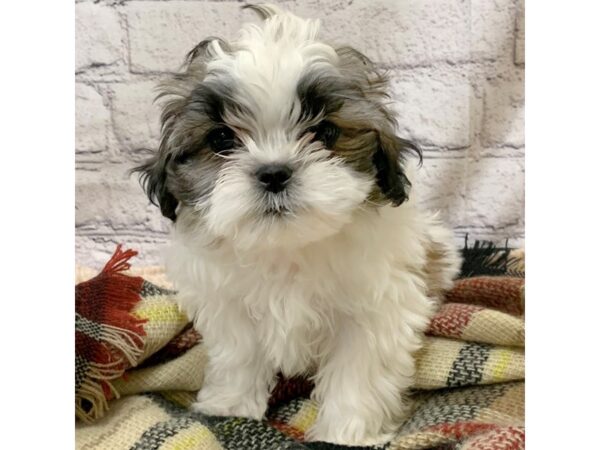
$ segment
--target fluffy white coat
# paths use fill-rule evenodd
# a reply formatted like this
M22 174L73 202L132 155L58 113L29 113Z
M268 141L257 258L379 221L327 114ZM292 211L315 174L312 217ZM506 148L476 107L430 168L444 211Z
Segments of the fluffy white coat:
M435 310L435 299L428 296L428 282L448 289L458 269L459 259L452 247L452 237L433 217L420 213L410 202L401 207L357 212L352 222L330 237L293 251L287 249L240 253L225 241L213 248L194 244L197 237L176 228L168 255L169 274L178 287L181 307L195 322L208 350L209 362L195 409L213 415L238 415L259 419L263 417L276 373L280 370L286 375L315 372L316 385L314 397L321 405L317 421L307 436L312 439L349 444L361 444L381 440L397 426L402 412L402 391L410 385L415 370L413 353L422 346L422 334ZM433 282L424 276L428 250L432 245L441 246L448 256L443 270L435 274Z
M340 159L307 138L295 139L298 133L289 131L292 119L299 114L295 85L306 70L338 71L338 57L333 48L315 41L319 22L303 20L275 8L265 9L274 14L262 26L246 25L233 51L224 52L216 41L210 45L205 80L225 75L237 82L236 100L254 112L252 119L226 116L225 121L238 133L246 151L230 155L209 194L200 197L195 207L180 207L167 257L167 270L177 289L180 304L202 335L209 359L195 409L211 415L235 415L261 419L266 412L268 396L277 375L313 374L316 385L313 396L320 406L316 421L307 438L345 444L362 444L382 440L397 427L402 416L403 391L410 386L415 369L413 353L422 346L422 334L434 312L438 293L450 287L461 263L450 234L433 215L419 211L411 199L398 207L369 205L368 195L376 187L374 178L352 169ZM290 218L263 216L265 195L256 189L251 173L260 164L283 161L295 166L294 183L287 197L271 196L270 202L285 202L295 212Z

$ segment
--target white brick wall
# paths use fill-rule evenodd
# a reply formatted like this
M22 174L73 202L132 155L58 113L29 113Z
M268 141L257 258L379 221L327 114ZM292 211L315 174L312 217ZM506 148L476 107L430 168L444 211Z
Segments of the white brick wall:
M425 160L415 187L426 207L440 209L446 222L455 229L458 244L467 232L472 237L502 242L508 238L515 245L523 244L524 157L524 0L285 0L279 2L301 15L322 18L324 39L357 47L391 73L394 105L400 119L402 135L417 141L425 151ZM176 71L193 45L211 34L231 39L243 21L255 20L251 12L241 10L242 2L231 0L210 1L200 0L81 0L76 3L76 256L79 264L101 266L119 241L139 250L144 264L160 263L160 251L167 238L170 223L150 204L135 179L127 171L145 157L144 149L157 146L159 110L153 105L154 87L166 73Z

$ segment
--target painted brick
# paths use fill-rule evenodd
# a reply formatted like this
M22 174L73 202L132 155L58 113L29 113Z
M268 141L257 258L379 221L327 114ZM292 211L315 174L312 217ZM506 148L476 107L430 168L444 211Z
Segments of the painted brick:
M410 0L392 3L388 0L358 1L346 5L338 0L286 2L286 6L298 14L313 18L317 10L323 24L321 37L339 45L351 45L366 53L375 61L389 65L423 65L438 61L463 61L469 58L469 40L468 3L460 0ZM229 39L234 38L242 22L253 19L251 12L243 12L237 2L175 2L133 2L127 4L127 11L131 56L131 67L134 72L153 71L176 71L180 65L186 52L202 39L214 35Z
M107 133L109 132L110 118L110 114L108 108L104 105L104 101L101 95L93 87L76 82L75 92L76 96L75 101L76 113L77 117L76 124L76 150L79 152L90 152L106 150L107 146Z
M413 71L390 71L392 92L394 102L393 106L397 113L400 133L413 139L422 145L430 145L451 148L458 148L467 147L470 142L470 120L472 93L467 70L415 70Z
M117 232L151 232L166 233L168 229L168 221L163 219L157 207L150 204L135 176L129 176L127 172L131 167L126 164L106 164L98 172L87 172L77 171L76 176L76 226L80 233L87 234L102 227Z
M112 116L116 138L122 150L128 150L145 148L154 149L158 144L160 124L160 107L153 103L156 93L157 81L144 81L142 82L128 82L110 84L110 93L112 100Z
M75 54L76 70L81 70L89 66L113 64L124 58L124 47L123 42L124 34L119 22L118 14L115 9L102 4L80 3L75 6L76 22L75 26L76 34L76 50Z
M518 77L516 79L502 80L497 80L489 83L485 90L485 96L484 101L485 109L484 114L483 143L487 146L500 146L505 145L517 147L522 147L524 144L524 84L522 78Z
M420 205L425 208L432 211L439 211L441 219L449 226L459 226L464 224L466 168L466 158L462 157L450 158L431 158L425 157L422 165L413 181L413 194Z
M488 228L501 230L508 227L512 233L522 233L523 228L524 188L524 160L520 158L490 158L471 161L467 167L465 223L474 228ZM499 237L504 233L500 232Z
M322 37L335 43L353 46L366 54L375 61L390 66L405 66L426 65L439 61L466 61L469 57L469 3L462 0L408 0L398 1L380 0L347 2L314 0L310 1L296 0L290 8L293 12L313 18L317 12L322 21Z
M101 235L78 235L76 241L76 261L78 265L93 268L100 271L105 263L109 260L118 244L122 244L127 248L131 248L138 251L138 255L130 261L137 267L144 265L162 265L164 262L162 251L168 239L164 236L147 234L144 236L134 236L117 232L112 232L114 233Z
M524 0L518 0L518 5L516 21L515 40L515 63L521 65L525 63L525 11Z
M242 22L242 14L248 19L251 14L242 12L239 2L187 2L183 1L155 2L140 1L126 4L126 10L130 44L130 58L131 70L135 72L154 71L177 71L183 62L186 54L199 42L209 36L216 36L228 38L234 37Z
M515 9L512 3L505 0L471 0L471 28L470 32L471 40L471 59L475 60L482 59L494 59L502 57L512 58L514 43Z

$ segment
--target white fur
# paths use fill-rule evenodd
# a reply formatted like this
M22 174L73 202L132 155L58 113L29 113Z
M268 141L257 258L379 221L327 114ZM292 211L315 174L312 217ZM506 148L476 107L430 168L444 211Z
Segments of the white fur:
M450 236L433 215L420 212L410 200L399 207L372 207L367 200L375 180L351 169L340 160L289 130L299 107L295 94L297 82L307 67L335 70L337 54L328 46L314 41L319 24L280 12L261 26L245 26L234 52L224 53L216 42L211 45L214 58L207 66L208 77L233 76L242 90L237 93L255 114L250 125L230 116L228 125L238 130L248 152L233 155L222 170L212 193L193 208L180 209L167 258L167 269L178 290L181 308L193 319L208 351L209 361L195 410L214 415L236 415L261 419L266 411L268 397L278 371L288 375L313 373L316 385L313 395L320 405L317 421L307 434L310 439L357 445L382 439L397 426L402 415L402 396L415 371L413 354L422 344L422 337L437 303L428 290L429 277L435 277L436 286L449 288L460 264ZM287 217L264 217L264 200L250 175L260 164L276 161L293 165L295 181L285 202L294 211ZM443 249L444 261L438 273L427 275L428 248Z
M322 405L317 422L308 434L310 438L341 443L364 443L392 430L402 412L401 392L410 385L414 369L413 353L422 345L421 335L434 311L435 303L427 294L426 280L421 276L431 233L435 233L451 246L451 238L433 219L420 213L410 203L400 207L356 212L351 222L334 235L292 251L274 249L240 252L224 240L210 248L198 244L194 231L175 229L168 260L169 274L178 287L181 307L192 318L210 354L204 384L194 408L206 413L220 415L239 415L260 419L265 413L269 393L277 370L291 376L317 368L315 397ZM448 287L458 267L458 258L454 255L455 260L445 277Z

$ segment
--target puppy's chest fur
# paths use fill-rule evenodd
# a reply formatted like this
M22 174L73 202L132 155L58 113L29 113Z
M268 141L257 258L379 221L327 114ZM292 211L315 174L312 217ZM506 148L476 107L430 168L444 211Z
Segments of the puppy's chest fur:
M263 350L269 360L286 375L293 375L309 370L311 365L317 362L318 355L326 351L326 342L332 338L340 312L339 308L334 308L326 293L340 291L336 285L339 280L320 280L315 277L314 268L284 258L274 260L269 264L261 263L270 275L266 276L263 271L260 282L256 282L257 270L250 270L243 284L246 294L240 293L243 305L248 314Z
M405 283L419 283L419 268L424 258L418 231L397 218L391 221L379 218L373 223L355 224L334 237L299 250L277 250L241 255L224 245L219 249L195 250L189 245L191 237L176 232L168 255L168 270L178 289L180 306L195 322L208 344L215 343L233 333L243 346L245 336L250 341L259 343L261 353L287 376L307 371L326 357L345 324L371 320L375 322L383 315L391 319L402 314L405 299L394 297L395 288ZM410 239L401 239L404 233L412 235ZM224 325L232 328L224 331Z
M188 279L192 285L203 285L201 289L196 289L194 295L180 295L180 303L191 318L195 316L199 330L204 333L213 331L212 323L224 323L217 318L224 318L229 327L246 327L245 333L253 334L253 340L258 341L266 358L286 375L294 375L310 369L313 364L318 363L319 356L327 351L327 343L332 341L339 326L341 317L348 315L350 306L359 302L362 289L349 280L335 268L305 260L299 261L284 255L272 255L268 259L264 256L243 264L224 265L210 261L196 259L196 265L203 265L202 274L194 280ZM358 268L349 268L349 261L339 262L341 271L356 272ZM228 265L232 273L222 274ZM218 278L222 281L213 284Z

